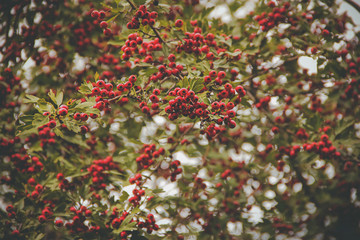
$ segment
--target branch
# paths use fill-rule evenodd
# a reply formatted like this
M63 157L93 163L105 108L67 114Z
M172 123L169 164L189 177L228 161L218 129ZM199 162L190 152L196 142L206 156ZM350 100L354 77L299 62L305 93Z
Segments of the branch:
M139 30L140 32L147 36L152 37L156 37L156 35L152 35L145 32L141 30Z
M345 2L352 6L354 8L360 13L360 5L358 5L355 1L351 0L345 0Z
M134 10L138 9L137 8L135 4L130 0L127 0L127 1L133 9Z
M149 25L152 30L153 30L155 34L159 39L162 43L166 43L165 42L161 37L157 29L154 27L150 25ZM133 0L126 0L130 5L131 6L133 10L137 10L137 6L131 1Z

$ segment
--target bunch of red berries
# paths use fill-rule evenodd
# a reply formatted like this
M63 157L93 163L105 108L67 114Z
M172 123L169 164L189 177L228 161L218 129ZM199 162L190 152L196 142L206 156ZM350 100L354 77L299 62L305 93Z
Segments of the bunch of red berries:
M304 144L303 147L305 151L318 153L322 159L328 159L340 157L340 154L332 144L332 143L329 139L328 135L327 134L323 134L321 137L321 140L317 142L307 143Z
M161 155L165 154L165 152L164 148L158 148L160 149L156 150L156 145L154 144L144 144L141 150L140 149L140 153L142 153L138 158L137 156L136 161L138 166L138 170L145 169L149 168L154 162L154 159L158 158Z
M113 161L113 157L109 156L104 159L94 160L93 163L87 170L92 178L93 186L92 184L92 189L105 189L106 185L106 180L108 175L109 174L105 171L114 170L120 171L120 168Z
M198 102L199 98L194 91L183 88L176 88L169 92L168 96L172 97L176 96L176 98L169 101L169 105L165 107L165 112L169 114L168 118L171 120L175 120L182 115L184 116L188 116L192 119L199 117L205 119L209 118L209 113L210 113L207 109L208 105L203 102Z
M133 196L129 198L129 202L135 206L138 206L140 204L141 198L142 197L145 195L145 191L142 189L137 189L135 188L132 193L133 193L134 196Z
M14 218L16 217L16 213L14 208L13 205L8 205L6 208L6 212L8 213L8 217L10 218Z
M179 167L181 164L179 160L174 160L176 161L171 162L170 167L171 173L170 178L172 182L175 182L176 180L177 175L181 174L182 173L182 169Z
M53 219L53 213L52 209L48 206L47 206L42 210L42 214L38 217L38 219L40 223L45 223L43 222L49 221Z
M273 8L272 12L268 13L264 12L260 15L255 16L255 20L260 24L262 31L267 31L278 25L279 23L283 23L286 22L288 15L288 9L290 5L289 2L285 2L282 7L283 8L276 7L276 6L275 2L271 1L268 4L269 7Z
M77 210L75 207L70 207L70 212L71 212L75 214L72 219L72 222L67 222L65 225L66 228L73 234L77 234L83 232L87 232L89 229L89 227L85 224L84 223L87 217L91 216L92 214L91 210L88 210L85 206L81 206L81 208Z
M52 127L53 129L56 125L56 121L54 120L50 120L49 123L39 127L38 130L39 137L41 141L40 145L41 145L42 148L49 144L50 145L56 144L55 143L55 133L50 131Z
M158 16L158 13L154 11L150 13L145 5L140 5L134 16L131 20L131 21L127 23L127 28L130 29L138 29L140 26L140 24L144 26L148 25L152 26L155 24L155 20Z
M104 28L103 32L105 36L112 36L112 32L111 29L108 28L108 23L105 21L102 20L105 18L106 14L103 10L99 11L95 10L91 12L91 16L99 21L100 21L99 25L103 30Z
M139 221L138 219L138 227L142 228L146 228L147 229L147 233L151 234L154 229L155 231L159 229L159 226L157 225L153 214L149 213L145 222Z
M34 156L30 158L30 156L26 154L22 156L18 153L14 154L12 154L10 158L15 167L19 172L24 173L35 173L39 172L43 169L43 165L40 161L38 157Z

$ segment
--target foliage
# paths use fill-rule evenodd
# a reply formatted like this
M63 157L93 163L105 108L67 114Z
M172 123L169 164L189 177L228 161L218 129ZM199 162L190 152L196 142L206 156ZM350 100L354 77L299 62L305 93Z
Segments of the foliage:
M258 1L253 11L243 18L236 18L236 11L245 5L246 1L232 1L225 5L232 20L228 23L208 17L223 1L214 1L214 6L200 5L198 0L113 0L93 1L15 0L0 3L1 28L0 101L1 132L0 137L0 194L3 207L0 211L0 239L333 239L360 239L359 185L360 145L359 131L360 63L359 32L354 32L354 22L345 14L337 14L338 4L333 1ZM317 65L315 74L298 65L302 57L310 57ZM353 31L354 35L350 40L347 33Z

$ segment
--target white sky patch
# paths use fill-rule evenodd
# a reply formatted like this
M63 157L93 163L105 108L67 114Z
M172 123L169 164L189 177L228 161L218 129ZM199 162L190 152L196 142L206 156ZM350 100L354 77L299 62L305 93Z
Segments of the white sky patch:
M192 158L186 155L184 151L179 151L173 154L174 159L176 159L180 161L181 163L181 165L189 165L194 166L201 165L202 161L201 157L198 157Z
M299 67L301 67L303 69L308 69L308 73L309 75L316 74L317 72L317 61L310 57L305 56L301 56L300 58L299 56L298 63Z

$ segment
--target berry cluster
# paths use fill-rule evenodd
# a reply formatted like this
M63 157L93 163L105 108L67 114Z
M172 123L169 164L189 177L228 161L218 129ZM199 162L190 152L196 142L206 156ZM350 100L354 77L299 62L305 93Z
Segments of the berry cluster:
M319 154L322 159L327 159L336 158L340 157L340 154L332 144L332 143L329 139L328 135L327 134L323 134L320 141L316 142L309 143L305 143L303 146L304 150L308 152L314 152L318 154Z
M92 39L90 38L88 33L92 33L94 30L93 22L92 24L90 20L84 20L84 21L78 24L69 24L69 29L73 32L69 35L73 37L74 37L74 41L79 52L84 50L89 46L93 45Z
M175 76L179 76L179 74L183 71L184 67L180 64L176 65L175 61L176 59L176 58L174 54L170 54L168 57L169 62L168 67L169 67L167 70L166 65L162 65L158 66L158 72L153 74L150 78L150 79L152 82L156 82L159 80L165 79L166 77L170 77L171 75Z
M171 120L176 120L180 115L189 116L192 120L196 117L200 117L204 119L208 118L209 111L205 109L209 106L203 102L198 102L199 98L194 91L183 88L176 88L168 93L168 97L175 97L175 99L171 99L168 103L170 104L165 107L165 112L169 114L168 118Z
M60 116L64 116L68 114L68 106L66 105L61 105L59 108L58 113Z
M5 108L12 107L16 106L14 102L10 103L6 103L6 98L8 94L10 94L15 87L15 86L19 86L20 88L19 82L20 84L20 78L16 76L13 74L11 69L9 68L5 68L4 71L3 76L0 76L0 109Z
M221 178L224 179L228 178L227 177L231 176L232 173L231 169L227 169L221 174Z
M348 63L348 68L347 70L351 76L357 76L360 71L360 57L358 57L356 62L354 61L352 61L348 59L346 59L347 65Z
M225 127L221 126L217 126L213 123L211 123L207 128L200 131L201 134L206 134L206 138L209 140L213 140L214 138L218 136L222 133L225 133L226 131ZM231 127L235 125L236 127L236 123L232 120L230 120L234 122L228 123Z
M120 83L117 85L117 89L119 92L118 94L120 95L121 93L129 91L133 86L137 80L137 77L135 75L131 75L125 83Z
M176 180L177 175L181 174L183 170L179 167L181 164L179 160L176 160L171 162L170 167L171 173L170 178L172 182L175 182Z
M149 167L154 163L154 159L158 158L160 155L164 155L166 153L165 152L164 148L160 147L157 151L156 149L156 145L154 144L144 144L141 150L140 149L140 153L143 153L140 156L136 158L137 166L138 166L138 170L150 168Z
M140 228L146 228L148 234L151 234L154 229L155 231L159 229L159 226L157 225L153 214L149 213L147 216L147 219L143 222L139 220L138 219L137 226Z
M67 222L65 225L66 228L73 234L77 234L80 232L85 232L89 231L89 227L84 223L86 219L86 217L90 217L92 214L91 210L88 210L85 206L81 206L79 210L78 210L74 207L70 207L70 213L71 211L74 215L75 214L72 218L72 222Z
M300 139L304 139L305 140L309 138L309 135L304 128L300 128L296 133L296 137Z
M39 215L38 219L40 223L43 223L47 221L53 220L53 213L52 209L48 206L46 206L42 211L42 213L43 214Z
M40 161L38 157L34 157L36 156L30 158L30 156L26 154L22 156L18 153L11 155L11 161L14 165L17 170L18 171L22 173L35 173L39 172L43 169L43 165Z
M114 98L118 94L113 91L113 87L112 83L105 83L105 81L103 80L99 80L95 83L92 83L93 87L92 92L92 96L100 96L103 98L107 97L110 98Z
M58 173L56 177L59 182L60 182L58 186L59 186L60 189L65 191L70 190L75 190L76 188L76 187L75 183L71 182L70 182L66 179L65 178L63 173Z
M209 32L205 38L202 34L201 35L202 31L200 27L195 27L193 32L192 33L188 32L185 32L185 37L183 41L179 42L177 48L176 46L176 51L177 53L181 53L183 51L187 53L192 53L196 55L200 55L201 53L205 53L208 60L213 60L215 56L214 53L210 52L210 47L217 47L217 42L214 40L215 38L214 34L210 33ZM176 23L180 25L178 21Z
M276 6L275 2L271 1L268 4L269 7L273 8L272 12L268 13L264 12L260 15L255 16L255 20L260 24L262 31L267 31L278 25L279 23L283 23L286 22L288 13L288 9L290 5L289 2L285 2L282 7L283 8L276 7Z
M56 34L61 28L62 27L60 24L54 25L45 20L40 22L40 25L36 26L35 25L31 26L28 26L22 25L21 29L22 35L25 39L29 39L38 37L39 35L43 37L49 37Z
M132 193L133 193L134 196L133 196L129 198L129 202L135 206L139 206L140 205L141 197L143 197L145 194L145 190L141 189L137 189L135 188Z
M212 82L212 79L215 79L215 84L220 85L224 84L223 83L223 79L226 77L226 73L223 71L219 71L219 73L218 73L214 70L213 70L209 72L209 75L205 76L204 79L204 85L206 85Z
M121 171L119 167L113 161L113 157L109 156L104 159L94 160L93 163L87 170L92 178L92 182L93 182L92 188L93 190L98 189L105 189L107 185L105 184L108 174L106 171L113 170Z
M158 95L162 92L158 89L154 89L151 96L149 98L152 103L151 108L153 111L158 110L159 106L159 100ZM150 108L148 107L146 102L141 102L139 105L140 108L143 113L148 113L150 112Z
M38 198L38 197L41 193L43 190L43 186L39 184L36 184L36 180L34 178L30 178L29 180L28 178L28 184L32 186L33 188L34 186L34 190L30 193L32 194L27 194L27 197L30 198L30 197L34 199Z
M259 102L255 104L256 108L260 109L258 110L263 109L267 109L269 105L269 103L271 99L271 97L270 96L266 96L266 97L259 99Z
M85 113L75 113L73 116L74 119L78 121L81 121L85 122L89 119L89 115ZM91 113L90 112L90 116L92 119L96 119L98 116L97 114Z
M141 184L142 177L140 173L136 173L134 177L129 178L129 183L132 184L136 183L137 186L140 186Z
M145 5L140 5L134 16L131 20L131 21L127 23L127 28L130 29L136 29L140 28L140 24L144 26L148 25L152 26L155 24L155 20L158 16L158 13L154 11L150 13ZM141 22L140 20L141 18Z
M105 53L104 55L100 56L97 60L98 64L115 65L119 63L119 59L114 56L113 54L109 54Z
M41 141L41 143L40 144L42 148L49 144L50 145L56 144L55 143L55 136L56 136L54 132L51 132L51 128L54 128L56 125L56 121L54 120L50 120L48 123L38 128L38 134Z
M14 218L16 217L16 213L14 208L13 205L8 205L6 208L6 212L8 213L8 217L10 218Z
M105 11L101 10L102 11L93 10L91 13L91 17L92 17L101 23L99 23L100 28L104 29L103 31L104 35L109 37L113 34L110 28L108 28L108 23L105 21L103 21L106 15Z
M352 98L355 101L353 102L358 102L360 99L360 81L355 79L352 79L350 83L346 88L343 95L341 97L343 100Z
M11 151L16 143L20 143L20 138L17 136L12 139L0 138L0 152L4 153L7 152Z

